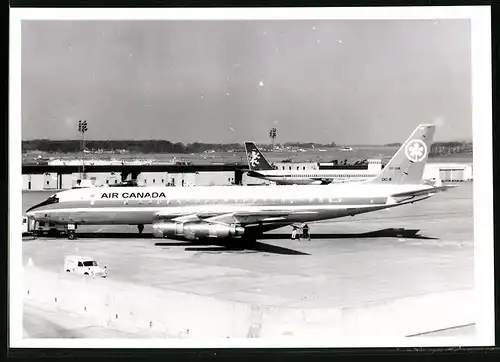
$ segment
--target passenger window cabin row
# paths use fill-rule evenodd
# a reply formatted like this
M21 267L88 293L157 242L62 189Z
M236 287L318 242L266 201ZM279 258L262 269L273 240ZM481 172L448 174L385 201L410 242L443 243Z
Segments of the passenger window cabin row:
M147 204L170 205L174 206L178 205L182 205L197 204L195 205L210 204L232 203L239 204L247 204L269 202L275 203L280 202L283 204L298 204L306 202L310 203L314 202L319 203L327 203L340 202L340 199L332 198L307 198L300 200L273 198L266 199L258 199L260 200L252 199L183 199L172 200L166 199L156 199L158 200L150 199L146 200L142 199L137 200L131 199L124 200L124 205L138 205Z

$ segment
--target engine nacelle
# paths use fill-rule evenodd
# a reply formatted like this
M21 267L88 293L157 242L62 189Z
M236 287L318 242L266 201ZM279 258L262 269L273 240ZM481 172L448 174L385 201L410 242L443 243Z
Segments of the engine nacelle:
M190 240L193 240L201 238L234 238L243 236L245 229L240 226L232 224L231 225L215 224L204 222L194 222L180 223L159 221L153 224L153 234L157 237L183 237Z

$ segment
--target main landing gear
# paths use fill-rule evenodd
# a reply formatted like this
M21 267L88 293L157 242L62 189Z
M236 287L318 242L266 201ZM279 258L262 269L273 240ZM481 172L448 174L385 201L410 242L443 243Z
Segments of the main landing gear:
M142 224L140 224L137 226L138 228L139 235L140 233L141 235L144 229L144 225Z

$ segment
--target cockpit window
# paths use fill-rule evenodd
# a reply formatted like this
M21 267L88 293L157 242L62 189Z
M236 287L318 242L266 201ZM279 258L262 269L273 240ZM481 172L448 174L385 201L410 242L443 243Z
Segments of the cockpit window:
M55 194L51 196L46 200L40 204L40 207L43 203L43 205L47 205L57 203L59 202L59 198Z
M48 204L57 203L59 202L59 198L58 198L55 193L54 195L50 196L47 200L47 202Z

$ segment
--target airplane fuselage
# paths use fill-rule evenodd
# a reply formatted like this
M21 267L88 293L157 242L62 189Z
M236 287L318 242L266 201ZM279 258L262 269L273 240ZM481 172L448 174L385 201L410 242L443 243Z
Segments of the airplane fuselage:
M310 170L265 170L261 171L250 171L249 176L268 180L281 185L300 185L321 184L327 181L333 183L338 183L362 181L376 177L378 173L368 172L367 170L363 170L362 172L349 170L343 171Z
M173 215L185 215L209 213L224 214L235 212L286 211L291 213L277 221L286 223L301 221L314 221L346 216L392 207L397 203L390 195L394 193L421 190L431 190L433 186L423 185L392 185L356 183L318 186L220 186L198 187L125 187L121 188L99 187L67 190L55 194L57 202L36 206L29 211L28 215L39 221L47 221L59 224L92 224L99 225L122 224L150 224Z

